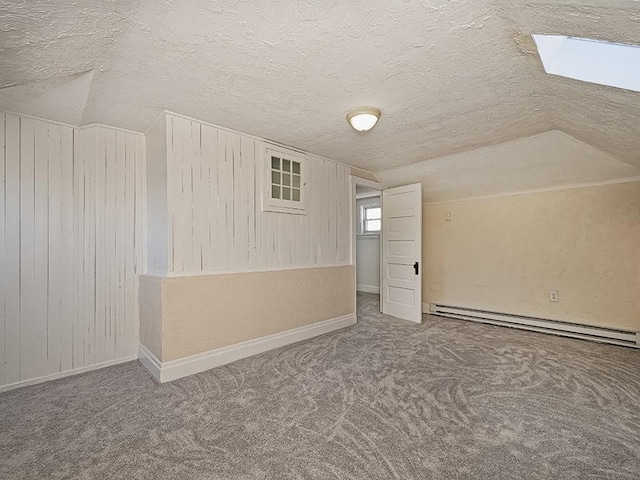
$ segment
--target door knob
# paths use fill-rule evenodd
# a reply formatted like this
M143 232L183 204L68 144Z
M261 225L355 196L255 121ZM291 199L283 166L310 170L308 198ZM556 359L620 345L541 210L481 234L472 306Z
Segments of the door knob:
M418 275L419 273L419 262L415 262L413 266L415 273L415 275Z

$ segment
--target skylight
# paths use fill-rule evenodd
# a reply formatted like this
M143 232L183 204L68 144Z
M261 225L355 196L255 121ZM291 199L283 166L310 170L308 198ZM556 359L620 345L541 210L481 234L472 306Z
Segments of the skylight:
M563 36L545 35L533 35L540 56L547 73L603 85L610 86L640 92L640 46L615 43L589 39Z

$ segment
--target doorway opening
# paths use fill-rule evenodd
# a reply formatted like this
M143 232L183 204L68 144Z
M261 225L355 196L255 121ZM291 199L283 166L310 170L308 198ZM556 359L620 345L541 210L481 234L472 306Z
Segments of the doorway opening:
M422 191L420 183L383 189L380 183L351 175L352 193L352 239L351 260L356 269L356 309L360 312L361 304L366 303L366 310L375 308L385 314L418 323L422 322L422 271L421 267L422 237Z
M375 301L379 304L381 273L381 231L382 219L381 190L372 187L360 185L356 185L356 209L355 216L356 224L354 229L356 233L356 286L358 302L365 300L370 303Z

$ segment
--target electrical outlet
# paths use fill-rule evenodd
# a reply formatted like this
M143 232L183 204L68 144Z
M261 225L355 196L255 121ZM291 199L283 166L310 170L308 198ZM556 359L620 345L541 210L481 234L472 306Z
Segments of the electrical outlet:
M451 212L445 212L445 221L451 221Z
M550 302L559 302L559 294L558 290L550 290L549 294L549 298Z

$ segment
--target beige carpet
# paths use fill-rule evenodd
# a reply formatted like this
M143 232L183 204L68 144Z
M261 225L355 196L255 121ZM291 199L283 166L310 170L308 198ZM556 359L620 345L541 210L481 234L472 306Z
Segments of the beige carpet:
M161 386L155 384L139 364L134 362L0 395L0 479L79 478L144 479L283 479L287 478L356 479L569 479L576 478L636 479L640 477L640 351L510 329L426 316L421 326L379 315L375 296L360 295L359 322L356 326Z

